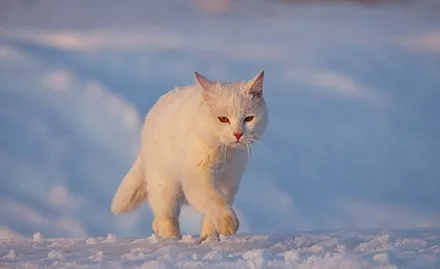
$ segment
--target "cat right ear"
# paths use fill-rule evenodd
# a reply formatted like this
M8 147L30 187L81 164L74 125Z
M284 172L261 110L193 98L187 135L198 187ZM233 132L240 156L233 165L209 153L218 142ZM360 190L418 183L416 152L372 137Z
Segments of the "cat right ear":
M249 93L258 98L261 98L263 94L263 85L264 75L264 71L262 70L248 82L249 86L250 84Z
M204 76L197 72L194 72L195 81L197 85L198 85L205 90L204 91L203 97L204 95L205 100L212 96L213 95L213 91L215 84L211 81L204 77Z
M204 89L209 91L210 90L213 83L209 80L199 73L198 72L194 72L194 75L196 83Z

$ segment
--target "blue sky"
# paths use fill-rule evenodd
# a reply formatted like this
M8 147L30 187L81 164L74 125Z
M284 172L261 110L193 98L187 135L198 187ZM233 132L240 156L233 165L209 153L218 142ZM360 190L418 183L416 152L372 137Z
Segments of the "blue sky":
M27 236L38 230L49 236L73 236L106 235L109 231L124 236L145 236L150 234L151 212L147 206L125 216L113 216L109 209L112 195L136 155L142 120L145 114L158 97L175 86L193 83L193 70L213 79L228 80L248 80L261 69L265 69L265 95L269 106L270 122L262 145L255 145L255 156L246 174L235 204L242 223L241 232L291 232L316 229L423 228L440 227L440 200L437 193L440 188L440 125L437 119L440 114L440 16L437 1L417 1L413 4L365 7L354 5L289 5L259 1L225 2L208 11L194 2L165 1L161 4L146 1L123 5L117 1L79 1L75 6L45 1L22 6L11 0L1 4L6 12L0 19L0 157L0 234L12 233ZM199 216L190 208L182 214L182 227L186 233L198 233Z

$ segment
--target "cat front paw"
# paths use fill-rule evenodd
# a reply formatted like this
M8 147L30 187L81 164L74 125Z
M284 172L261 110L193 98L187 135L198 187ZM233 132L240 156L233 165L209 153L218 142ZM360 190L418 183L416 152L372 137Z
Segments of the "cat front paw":
M153 221L152 225L153 233L160 238L172 238L181 239L181 235L179 226L179 222L177 218L155 218Z
M235 213L231 208L228 214L219 218L217 224L217 230L220 235L229 236L227 235L232 235L236 233L239 227L239 221Z

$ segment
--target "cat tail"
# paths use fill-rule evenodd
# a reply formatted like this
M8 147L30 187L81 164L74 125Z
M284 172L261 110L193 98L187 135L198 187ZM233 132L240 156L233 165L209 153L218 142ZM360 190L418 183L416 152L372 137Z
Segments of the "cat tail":
M147 197L147 192L144 167L143 163L143 159L140 153L129 171L125 176L119 186L113 198L111 206L111 211L116 215L129 212L137 208Z

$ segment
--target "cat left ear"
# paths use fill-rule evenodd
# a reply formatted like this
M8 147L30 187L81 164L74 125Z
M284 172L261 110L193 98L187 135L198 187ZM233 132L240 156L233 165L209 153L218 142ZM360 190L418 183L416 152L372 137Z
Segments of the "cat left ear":
M264 71L262 70L254 77L250 80L249 80L248 84L250 85L249 92L249 93L255 97L261 98L263 93L263 87Z

